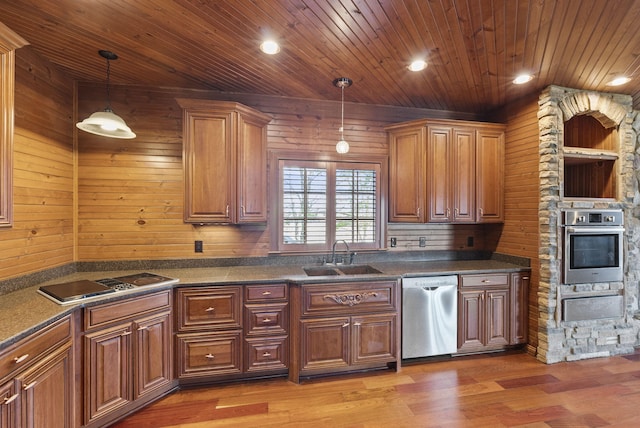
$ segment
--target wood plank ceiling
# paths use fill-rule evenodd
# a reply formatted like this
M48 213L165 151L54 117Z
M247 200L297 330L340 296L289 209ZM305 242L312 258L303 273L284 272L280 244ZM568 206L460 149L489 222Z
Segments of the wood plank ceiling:
M640 109L640 0L631 0L200 0L1 0L0 20L30 42L33 47L78 81L105 81L105 60L97 55L99 48L113 51L121 58L111 66L111 83L190 88L332 100L340 100L340 91L331 84L334 78L347 75L355 84L345 92L345 101L352 102L482 113L504 105L528 93L536 93L550 84L575 88L622 93L633 96L635 109ZM283 46L279 55L264 55L258 47L264 37L273 37ZM534 81L522 86L513 86L512 79L523 70L535 74ZM415 57L423 57L428 63L428 69L415 73L406 68ZM633 78L625 86L611 87L606 83L622 73Z

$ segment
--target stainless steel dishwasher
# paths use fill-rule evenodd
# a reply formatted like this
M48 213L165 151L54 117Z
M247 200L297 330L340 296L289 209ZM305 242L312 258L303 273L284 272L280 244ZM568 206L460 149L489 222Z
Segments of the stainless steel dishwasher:
M457 288L458 280L456 275L444 276L408 278L402 278L402 358L405 359L457 353Z

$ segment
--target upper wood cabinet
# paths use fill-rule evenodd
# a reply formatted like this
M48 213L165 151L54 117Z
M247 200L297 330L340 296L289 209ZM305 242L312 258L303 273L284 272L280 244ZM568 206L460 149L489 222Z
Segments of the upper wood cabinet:
M417 120L387 127L390 149L389 222L474 223L503 221L503 187L504 125L448 120Z
M258 223L267 221L267 141L266 126L271 119L268 115L234 102L185 99L176 100L183 109L183 160L185 180L184 221L190 223Z
M12 184L12 156L13 152L14 112L15 50L27 44L27 41L0 22L0 227L8 227L12 226L13 215L12 200L13 189Z

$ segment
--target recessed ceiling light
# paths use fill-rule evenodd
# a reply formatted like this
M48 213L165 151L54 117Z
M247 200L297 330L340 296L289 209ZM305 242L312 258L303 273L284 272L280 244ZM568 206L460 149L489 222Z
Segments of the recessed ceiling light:
M513 83L516 84L521 85L519 84L524 84L532 80L534 76L530 74L519 74L513 81Z
M427 67L427 65L426 61L422 60L414 60L408 67L409 70L415 72L423 70Z
M631 79L628 77L624 76L620 76L612 80L607 83L608 86L619 86L628 83Z
M272 55L276 54L280 52L280 47L277 42L276 42L272 40L266 40L260 45L260 49L265 53L271 55Z

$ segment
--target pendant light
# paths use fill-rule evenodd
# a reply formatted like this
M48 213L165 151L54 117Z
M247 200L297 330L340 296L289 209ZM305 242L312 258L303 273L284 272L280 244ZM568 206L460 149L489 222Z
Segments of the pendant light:
M110 97L110 61L118 59L118 56L112 52L100 49L99 53L107 62L106 84L107 100L107 107L102 111L95 112L81 122L76 123L76 127L84 131L94 134L106 137L124 139L131 139L137 136L126 124L124 120L113 112L111 108Z
M340 77L333 81L334 86L340 88L342 96L341 99L341 123L340 130L341 138L336 145L336 151L340 154L345 154L349 152L349 146L348 142L344 138L344 89L352 85L352 79L345 77Z

